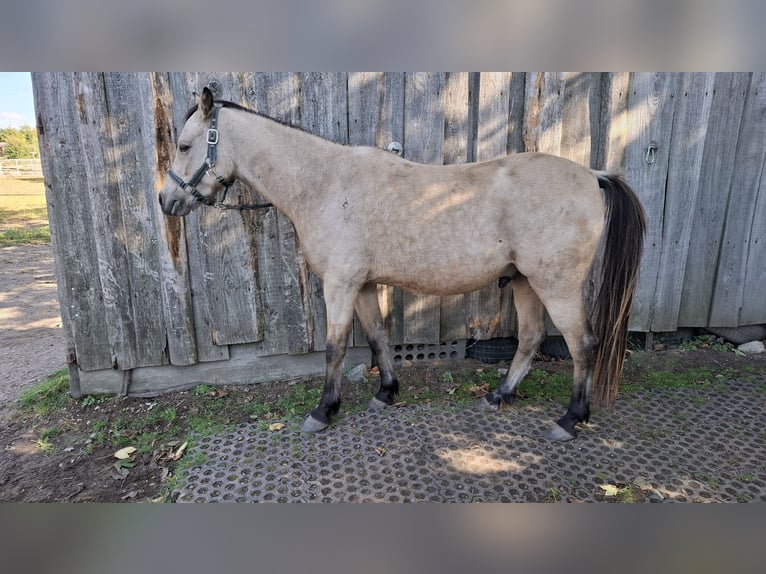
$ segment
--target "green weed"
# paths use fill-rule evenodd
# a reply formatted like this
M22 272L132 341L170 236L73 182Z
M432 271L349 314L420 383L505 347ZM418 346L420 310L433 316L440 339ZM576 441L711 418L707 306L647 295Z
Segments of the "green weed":
M51 375L42 382L23 392L19 400L20 405L24 409L33 411L42 416L47 416L63 407L71 398L69 394L69 384L68 373L65 368Z

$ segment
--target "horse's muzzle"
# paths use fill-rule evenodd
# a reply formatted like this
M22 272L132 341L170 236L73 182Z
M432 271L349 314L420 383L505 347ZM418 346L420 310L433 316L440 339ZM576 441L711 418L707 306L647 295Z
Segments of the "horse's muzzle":
M176 216L185 216L190 210L185 206L185 202L177 199L166 198L162 192L159 195L159 202L162 210L165 215Z

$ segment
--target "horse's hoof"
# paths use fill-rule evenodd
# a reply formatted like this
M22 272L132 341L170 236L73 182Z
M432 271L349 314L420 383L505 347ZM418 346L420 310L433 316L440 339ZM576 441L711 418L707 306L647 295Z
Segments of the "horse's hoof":
M573 440L575 437L575 435L570 433L557 424L555 424L545 433L545 437L550 440L558 442L567 442Z
M374 396L368 404L368 409L374 411L379 411L384 409L388 407L389 405L383 401Z
M326 429L329 425L328 423L324 423L309 415L304 421L301 428L301 432L314 433L319 432Z
M494 412L499 410L500 401L494 400L495 398L494 394L491 393L479 399L476 403L477 408L481 410L490 411Z

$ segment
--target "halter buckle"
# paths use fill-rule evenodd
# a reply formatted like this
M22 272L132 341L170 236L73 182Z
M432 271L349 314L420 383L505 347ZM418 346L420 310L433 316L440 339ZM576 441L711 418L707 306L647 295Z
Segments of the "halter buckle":
M214 128L211 128L207 130L207 142L205 142L209 145L217 145L218 141L218 130Z

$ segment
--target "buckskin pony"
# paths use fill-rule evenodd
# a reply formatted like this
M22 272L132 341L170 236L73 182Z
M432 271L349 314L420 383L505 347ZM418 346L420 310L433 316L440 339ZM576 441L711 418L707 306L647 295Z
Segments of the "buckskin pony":
M590 400L608 406L615 400L624 359L629 313L636 284L645 231L645 215L637 196L618 176L592 170L562 158L540 153L521 153L479 163L440 166L418 164L381 149L341 145L281 123L230 102L216 101L206 87L186 118L170 173L158 197L165 215L184 216L200 205L214 205L236 179L256 190L293 221L306 261L323 281L327 317L326 374L322 398L305 420L302 429L311 432L325 429L339 409L341 369L355 310L380 370L380 387L369 406L378 409L393 404L399 388L377 297L377 284L393 285L420 294L449 295L474 291L497 281L511 284L518 318L518 348L504 381L479 402L490 410L512 401L545 334L545 310L564 338L574 361L572 397L565 413L545 435L561 442L576 437L576 425L590 418ZM603 250L592 326L587 316L584 289L602 240Z

